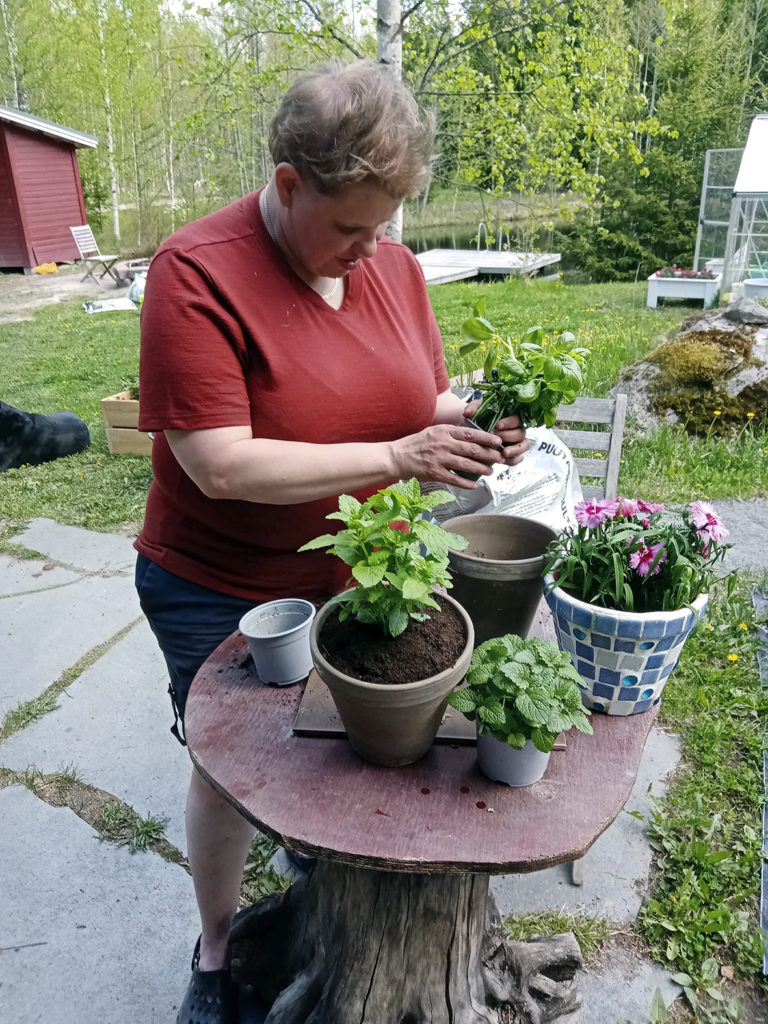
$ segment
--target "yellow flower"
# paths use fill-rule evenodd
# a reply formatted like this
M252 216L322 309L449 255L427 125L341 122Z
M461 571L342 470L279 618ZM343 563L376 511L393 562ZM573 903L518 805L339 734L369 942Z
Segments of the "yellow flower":
M705 628L705 630L712 630L713 628L711 624L710 623L706 623Z
M728 660L732 662L735 662L739 660L739 658L738 654L732 653L728 655Z
M754 412L749 412L746 414L748 419L754 418L755 414Z
M712 414L716 417L721 415L721 410L714 410Z
M739 628L744 631L748 631L748 627L744 622L740 623Z

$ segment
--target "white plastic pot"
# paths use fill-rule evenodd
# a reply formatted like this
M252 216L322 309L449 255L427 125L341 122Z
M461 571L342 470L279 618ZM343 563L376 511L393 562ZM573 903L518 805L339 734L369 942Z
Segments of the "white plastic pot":
M531 785L543 777L551 754L540 752L531 740L527 740L523 748L519 750L489 734L477 736L477 753L479 769L491 780L515 787L523 787Z
M284 598L262 604L248 611L241 619L239 625L240 632L246 637L258 676L263 682L281 685L289 685L307 677L312 667L309 639L310 628L316 612L314 605L307 600L295 598Z

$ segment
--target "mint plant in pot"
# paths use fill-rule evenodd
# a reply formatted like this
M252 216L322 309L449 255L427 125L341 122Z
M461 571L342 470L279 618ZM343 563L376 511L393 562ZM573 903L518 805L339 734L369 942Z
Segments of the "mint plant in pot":
M451 694L448 702L477 725L477 748L479 769L489 778L513 786L530 786L544 775L557 736L573 727L589 735L593 731L581 699L581 681L568 656L549 641L508 634L485 641L474 651L467 677L467 686Z
M309 638L314 667L331 692L353 749L368 762L391 767L411 763L424 755L433 742L451 691L461 682L469 665L475 634L468 614L452 597L436 590L451 586L447 551L466 546L466 540L421 517L451 497L441 490L423 496L416 478L380 490L363 503L348 494L340 496L339 511L327 516L345 524L338 533L319 536L299 550L325 549L351 567L350 588L330 600L315 617Z
M664 505L638 499L588 500L575 505L577 528L564 531L550 546L544 595L552 611L558 642L586 683L582 698L591 709L615 715L639 714L659 703L665 682L675 668L685 640L705 612L710 589L728 546L722 543L729 534L710 502L696 500L679 513L666 510Z

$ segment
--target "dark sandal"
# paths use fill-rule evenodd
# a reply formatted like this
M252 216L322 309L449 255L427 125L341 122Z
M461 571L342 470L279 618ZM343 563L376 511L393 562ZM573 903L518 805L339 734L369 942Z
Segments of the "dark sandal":
M192 976L177 1016L177 1024L236 1024L234 993L229 969L210 971L201 971L198 966L199 962L200 938L198 938L193 955L192 964Z

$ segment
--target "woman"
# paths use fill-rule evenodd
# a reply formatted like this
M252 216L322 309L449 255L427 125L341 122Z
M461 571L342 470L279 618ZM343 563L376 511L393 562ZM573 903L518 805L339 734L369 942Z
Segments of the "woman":
M528 445L518 418L508 418L491 434L469 427L464 404L450 393L439 334L418 263L405 247L384 238L386 224L405 196L419 193L428 180L434 130L405 88L375 62L325 65L302 76L286 93L269 131L275 174L265 188L177 232L158 250L149 271L142 317L140 429L158 432L153 445L153 477L144 528L138 540L137 585L142 604L168 663L174 707L182 721L189 685L199 666L253 604L281 596L324 598L344 588L346 567L318 552L296 554L299 546L328 528L325 519L341 493L353 493L361 500L386 483L411 477L473 488L457 471L488 475L495 463L517 464ZM231 1020L227 941L253 828L193 770L186 810L188 855L203 926L191 979L178 1022Z

